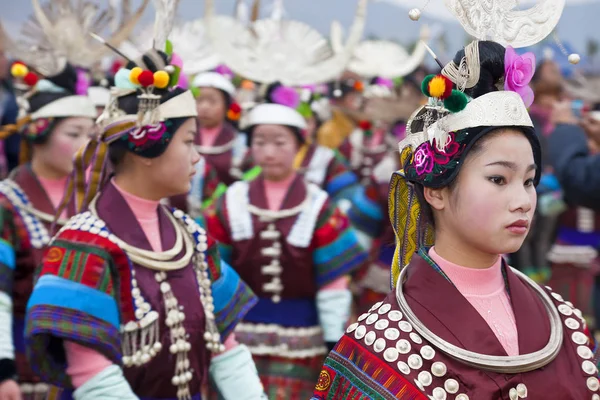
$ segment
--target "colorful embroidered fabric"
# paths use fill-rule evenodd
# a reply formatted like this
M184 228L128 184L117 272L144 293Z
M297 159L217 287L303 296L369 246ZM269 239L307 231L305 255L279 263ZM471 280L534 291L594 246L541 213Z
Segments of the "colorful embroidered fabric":
M131 294L131 263L126 254L110 238L111 234L100 220L96 220L91 226L84 224L77 228L73 227L60 232L47 252L40 270L39 277L29 302L26 329L26 338L32 367L45 381L64 387L71 387L70 379L65 372L64 351L59 340L71 340L96 350L117 364L121 364L121 346L120 327L130 321L135 321L135 308ZM212 286L215 318L222 337L226 337L239 321L256 302L253 293L229 266L220 262L216 243L208 236L208 248L205 253ZM194 223L185 215L183 219L186 224ZM90 217L89 212L73 218ZM193 239L199 244L197 236Z
M311 400L336 400L355 399L359 400L376 399L390 400L394 399L413 400L425 400L426 398L417 388L386 363L366 349L356 340L345 334L326 359L315 388L314 394Z
M294 359L266 356L258 356L254 355L254 360L266 394L269 399L274 400L303 399L309 399L314 391L314 385L318 378L320 369L323 363L323 356L319 356L300 359Z

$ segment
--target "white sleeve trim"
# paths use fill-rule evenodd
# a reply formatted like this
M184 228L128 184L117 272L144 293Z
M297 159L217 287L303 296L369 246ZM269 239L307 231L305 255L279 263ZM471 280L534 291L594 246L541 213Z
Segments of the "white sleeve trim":
M0 359L15 359L15 353L13 341L13 315L12 308L13 310L12 300L10 296L4 292L0 292Z

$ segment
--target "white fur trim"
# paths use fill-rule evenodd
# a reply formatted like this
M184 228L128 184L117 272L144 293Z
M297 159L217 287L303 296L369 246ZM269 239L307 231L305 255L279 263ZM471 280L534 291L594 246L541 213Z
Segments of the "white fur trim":
M227 209L230 229L231 229L232 241L238 241L250 239L254 236L252 217L248 209L249 199L249 182L239 181L232 184L225 194L225 205Z
M304 175L306 180L317 185L322 186L326 178L327 169L331 161L335 156L334 151L326 147L318 145Z
M313 184L309 184L307 185L309 200L309 206L304 208L304 209L297 218L287 238L287 242L292 245L297 247L304 248L308 247L313 237L315 226L324 204L328 198L328 194L317 186Z
M13 305L11 297L7 294L3 292L0 292L0 359L15 359L12 328L13 320L12 322L13 317L12 312Z
M224 91L230 95L230 96L234 96L236 90L234 86L227 78L220 74L215 72L206 72L197 75L192 82L192 86L200 88L205 87L209 87L219 89Z

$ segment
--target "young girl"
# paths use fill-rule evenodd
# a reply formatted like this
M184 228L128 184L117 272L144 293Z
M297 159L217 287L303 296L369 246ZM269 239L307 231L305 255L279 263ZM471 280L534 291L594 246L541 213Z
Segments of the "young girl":
M199 156L194 147L196 131L196 105L191 92L168 88L176 84L167 55L154 49L145 54L135 67L117 73L113 97L100 119L101 134L80 153L74 178L75 198L80 209L89 205L89 210L72 218L53 241L44 258L37 283L28 304L26 339L33 368L48 382L64 388L63 397L73 388L74 399L199 399L210 376L224 399L262 399L262 391L251 356L246 347L238 345L231 333L239 320L256 302L254 295L227 264L221 264L216 245L203 228L182 212L161 206L160 199L188 192ZM114 173L111 180L102 185L106 158L110 159ZM89 163L92 168L85 186L81 184Z
M328 347L339 339L350 313L351 297L346 276L365 261L366 255L360 246L346 216L334 205L325 191L305 181L294 169L294 158L303 141L302 131L307 127L304 118L294 109L278 104L262 104L253 109L248 116L248 133L253 158L263 172L252 182L239 181L230 187L207 218L208 229L220 243L223 256L258 295L259 301L236 330L236 339L250 347L266 392L271 400L304 399L310 397L319 368Z
M14 170L8 178L0 183L0 225L1 229L0 290L0 399L13 398L20 392L24 399L32 399L45 394L47 385L41 384L39 379L33 372L26 361L24 335L26 305L33 289L34 273L53 234L52 226L57 208L65 192L67 178L73 168L72 159L79 148L85 145L93 133L93 122L96 112L94 105L85 95L75 95L75 85L77 78L74 68L68 65L58 73L30 87L22 80L28 75L27 82L34 83L24 64L18 63L11 68L20 87L29 91L19 101L25 114L15 125L3 127L2 138L17 132L22 135L21 155L25 162ZM74 214L71 206L59 219L59 225L64 223L63 219Z
M524 102L531 100L527 86L533 64L529 55L519 56L513 50L492 42L474 41L443 69L444 76L428 77L423 87L433 102L417 112L409 124L407 138L401 145L401 170L392 177L390 196L390 217L398 242L392 267L393 291L352 324L326 361L315 390L314 399L372 398L377 399L599 399L599 384L589 338L584 334L585 323L579 310L574 309L548 288L544 288L505 264L500 254L515 252L524 241L536 206L535 186L540 176L540 146ZM449 76L465 93L451 90ZM469 74L459 74L459 65L464 65ZM472 98L468 105L465 94Z
M197 137L196 147L199 153L205 157L207 162L214 167L221 182L228 186L237 180L241 178L240 164L246 152L246 148L243 137L239 135L233 124L239 117L241 110L235 101L235 87L226 77L216 72L206 72L198 75L192 80L192 86L197 94L196 101L197 105L199 130Z

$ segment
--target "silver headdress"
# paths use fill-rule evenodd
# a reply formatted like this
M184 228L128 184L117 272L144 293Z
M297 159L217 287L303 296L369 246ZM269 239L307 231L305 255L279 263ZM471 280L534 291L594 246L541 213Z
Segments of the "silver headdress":
M5 33L7 48L12 55L29 65L34 66L41 74L49 76L54 75L63 69L66 62L84 68L90 68L110 50L91 39L88 33L112 30L110 37L107 41L113 45L117 45L129 36L142 14L149 0L144 0L141 6L131 15L127 19L119 18L117 10L113 7L103 10L94 2L85 0L54 0L41 5L39 0L33 0L34 14L24 25L21 32L22 38L15 40L11 38ZM127 2L123 2L124 9L128 6Z
M338 53L334 53L324 37L313 28L299 21L283 20L275 18L256 20L243 33L225 31L217 25L214 13L214 0L207 0L205 8L205 21L213 47L218 52L222 62L238 74L248 79L266 84L278 81L287 86L299 86L325 82L335 79L342 73L362 35L365 23L367 0L359 0L354 22L351 28L344 50Z

